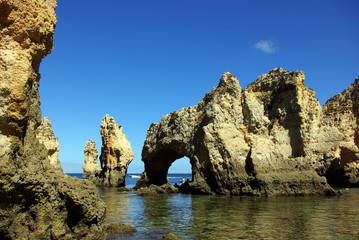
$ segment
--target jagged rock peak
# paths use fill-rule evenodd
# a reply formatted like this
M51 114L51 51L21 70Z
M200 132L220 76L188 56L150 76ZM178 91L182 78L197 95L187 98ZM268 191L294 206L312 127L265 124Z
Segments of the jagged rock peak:
M239 83L236 77L232 74L228 72L224 73L223 74L218 85L218 87L224 87L235 88L240 87Z
M125 186L125 175L126 175L128 166L133 159L134 155L130 144L125 135L122 131L122 126L120 126L116 123L114 118L106 114L102 119L101 123L100 132L102 139L102 143L100 159L102 171L101 170L100 178L102 178L102 185L107 186Z
M50 164L54 166L56 170L57 169L62 171L61 165L58 157L59 153L59 144L58 140L55 136L52 128L50 119L45 117L46 118L43 118L40 125L36 130L36 137L39 141L40 143L45 145L45 146L48 151L48 158L50 162Z
M256 81L243 90L234 76L228 73L224 74L216 87L201 100L198 105L184 108L164 116L159 123L151 125L148 131L142 152L142 159L145 164L145 171L136 185L137 190L152 184L160 186L169 182L166 178L168 169L175 160L185 156L191 160L193 181L191 185L192 192L209 194L258 195L291 195L334 194L335 192L316 171L319 167L325 172L327 165L323 164L333 160L341 135L335 128L328 126L322 126L322 109L312 90L304 86L304 72L289 72L279 68L259 77ZM312 160L325 163L311 165Z
M91 139L90 139L86 142L84 151L85 159L83 166L83 170L85 175L99 173L101 169L100 168L98 164L98 152L96 148L95 142Z

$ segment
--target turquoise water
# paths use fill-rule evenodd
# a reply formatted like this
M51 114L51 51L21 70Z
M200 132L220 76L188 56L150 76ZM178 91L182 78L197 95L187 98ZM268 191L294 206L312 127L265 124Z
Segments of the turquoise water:
M229 196L210 196L177 194L141 197L132 192L128 193L119 192L116 188L99 189L99 193L107 206L107 217L111 220L129 224L137 228L138 232L108 239L160 239L164 235L170 232L174 233L179 239L359 239L359 189L352 189L344 190L343 196L335 197L270 197L266 198ZM182 175L169 175L171 183L181 180ZM128 178L127 183L128 187L132 187L137 180Z

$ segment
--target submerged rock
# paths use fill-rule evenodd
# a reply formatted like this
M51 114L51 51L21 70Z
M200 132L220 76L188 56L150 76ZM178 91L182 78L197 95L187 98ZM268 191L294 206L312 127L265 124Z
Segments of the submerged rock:
M147 187L142 187L136 190L136 194L140 196L155 196L159 194L162 194L167 193L165 194L172 193L178 193L179 191L176 187L172 186L169 182L164 184L163 184L160 186L153 184Z
M62 171L61 165L58 157L59 153L59 144L58 140L55 136L53 131L51 127L51 122L49 118L43 118L40 125L36 130L36 137L40 143L45 145L45 147L48 151L48 158L50 162L50 164L54 166L56 170L57 169Z
M39 142L37 132L41 132L41 113L38 87L40 78L39 67L42 58L51 52L56 18L54 10L56 6L56 0L39 1L33 0L0 0L0 22L0 164L0 239L101 239L105 237L103 227L106 209L104 204L100 199L96 187L88 181L70 177L55 168L49 155L49 150L44 143Z
M84 151L85 159L83 166L83 177L84 179L88 179L96 183L98 180L99 175L101 170L98 164L98 152L96 148L95 142L91 139L90 139L86 142Z
M122 131L122 126L118 126L113 117L111 117L107 114L102 120L100 131L102 138L102 143L100 159L101 165L101 172L99 178L99 185L106 186L117 186L121 187L125 186L125 177L127 172L128 166L133 159L134 155L132 151L131 146L125 135Z
M108 235L113 235L126 234L130 233L137 232L137 229L134 227L126 224L115 222L111 222L106 225L105 229Z
M162 237L162 240L178 240L177 236L175 234L171 233L167 234Z
M148 130L142 153L142 159L145 164L145 170L135 187L139 189L153 184L158 186L168 183L166 176L168 169L175 160L186 156L191 160L193 181L191 185L191 191L195 193L210 194L259 195L314 195L318 194L329 195L335 194L334 190L328 185L325 178L318 175L316 170L325 168L333 160L341 138L339 131L334 127L323 124L322 110L318 101L314 96L314 92L303 84L304 78L304 72L289 72L279 68L261 76L244 90L240 86L238 80L230 73L223 74L219 84L196 105L165 115L159 123L151 125Z
M330 125L337 127L343 136L339 148L337 161L333 162L328 170L327 169L326 175L330 183L337 186L348 187L359 187L359 77L357 77L354 83L341 93L328 100L325 104L323 112L330 120Z

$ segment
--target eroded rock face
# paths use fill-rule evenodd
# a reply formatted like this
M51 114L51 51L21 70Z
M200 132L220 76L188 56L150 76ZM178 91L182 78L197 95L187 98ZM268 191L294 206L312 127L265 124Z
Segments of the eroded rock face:
M39 1L35 0L0 0L0 207L0 239L77 239L81 238L100 239L104 237L102 223L105 216L105 205L99 198L96 187L88 181L69 177L50 164L49 151L36 137L36 132L41 122L41 112L38 88L40 79L39 66L41 61L52 49L54 29L56 22L56 16L54 10L56 6L56 0Z
M51 122L49 118L43 118L40 125L36 130L36 137L41 144L44 144L48 152L48 158L50 162L50 164L54 166L56 170L57 169L62 171L61 165L58 157L59 153L59 144L58 140L55 136L53 131L51 127Z
M275 69L261 76L244 90L242 90L237 79L228 72L223 75L218 85L195 106L184 108L163 117L159 123L150 125L142 153L142 158L145 164L145 172L137 184L136 189L153 184L161 186L167 182L166 176L169 167L175 160L184 156L188 157L192 166L193 181L191 185L192 192L210 194L259 195L297 195L334 194L334 190L328 185L325 178L318 175L315 169L324 168L324 164L316 163L332 161L335 155L341 136L337 129L322 124L322 111L313 91L303 84L304 78L304 72L289 72L282 69ZM313 164L311 159L314 155L317 162Z
M356 78L354 83L341 93L328 100L324 106L324 115L331 119L331 124L339 129L343 136L338 153L339 156L337 161L332 164L326 174L329 182L336 186L359 187L359 118L359 77Z
M101 172L99 178L99 184L103 186L117 186L121 187L125 186L125 178L127 171L128 166L133 159L134 155L130 144L125 135L122 131L122 126L119 126L115 121L113 117L110 117L107 113L107 115L103 117L100 129L100 131L102 138L102 143L100 159L101 165Z
M84 179L88 179L94 182L95 183L97 183L99 175L101 170L98 164L98 152L96 148L95 142L91 139L90 139L86 142L84 151L85 159L83 166L83 177Z

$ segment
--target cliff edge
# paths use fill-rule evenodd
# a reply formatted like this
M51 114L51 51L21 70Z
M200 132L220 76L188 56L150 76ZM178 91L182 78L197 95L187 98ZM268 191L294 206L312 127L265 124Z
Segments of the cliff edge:
M41 113L38 87L40 78L39 67L41 60L52 51L54 29L56 24L55 6L56 8L56 0L37 1L33 0L0 0L0 205L0 239L77 239L81 238L96 239L104 239L103 224L106 210L104 204L100 199L96 187L88 181L70 177L55 168L49 157L49 152L45 145L37 139L36 133L41 123Z

